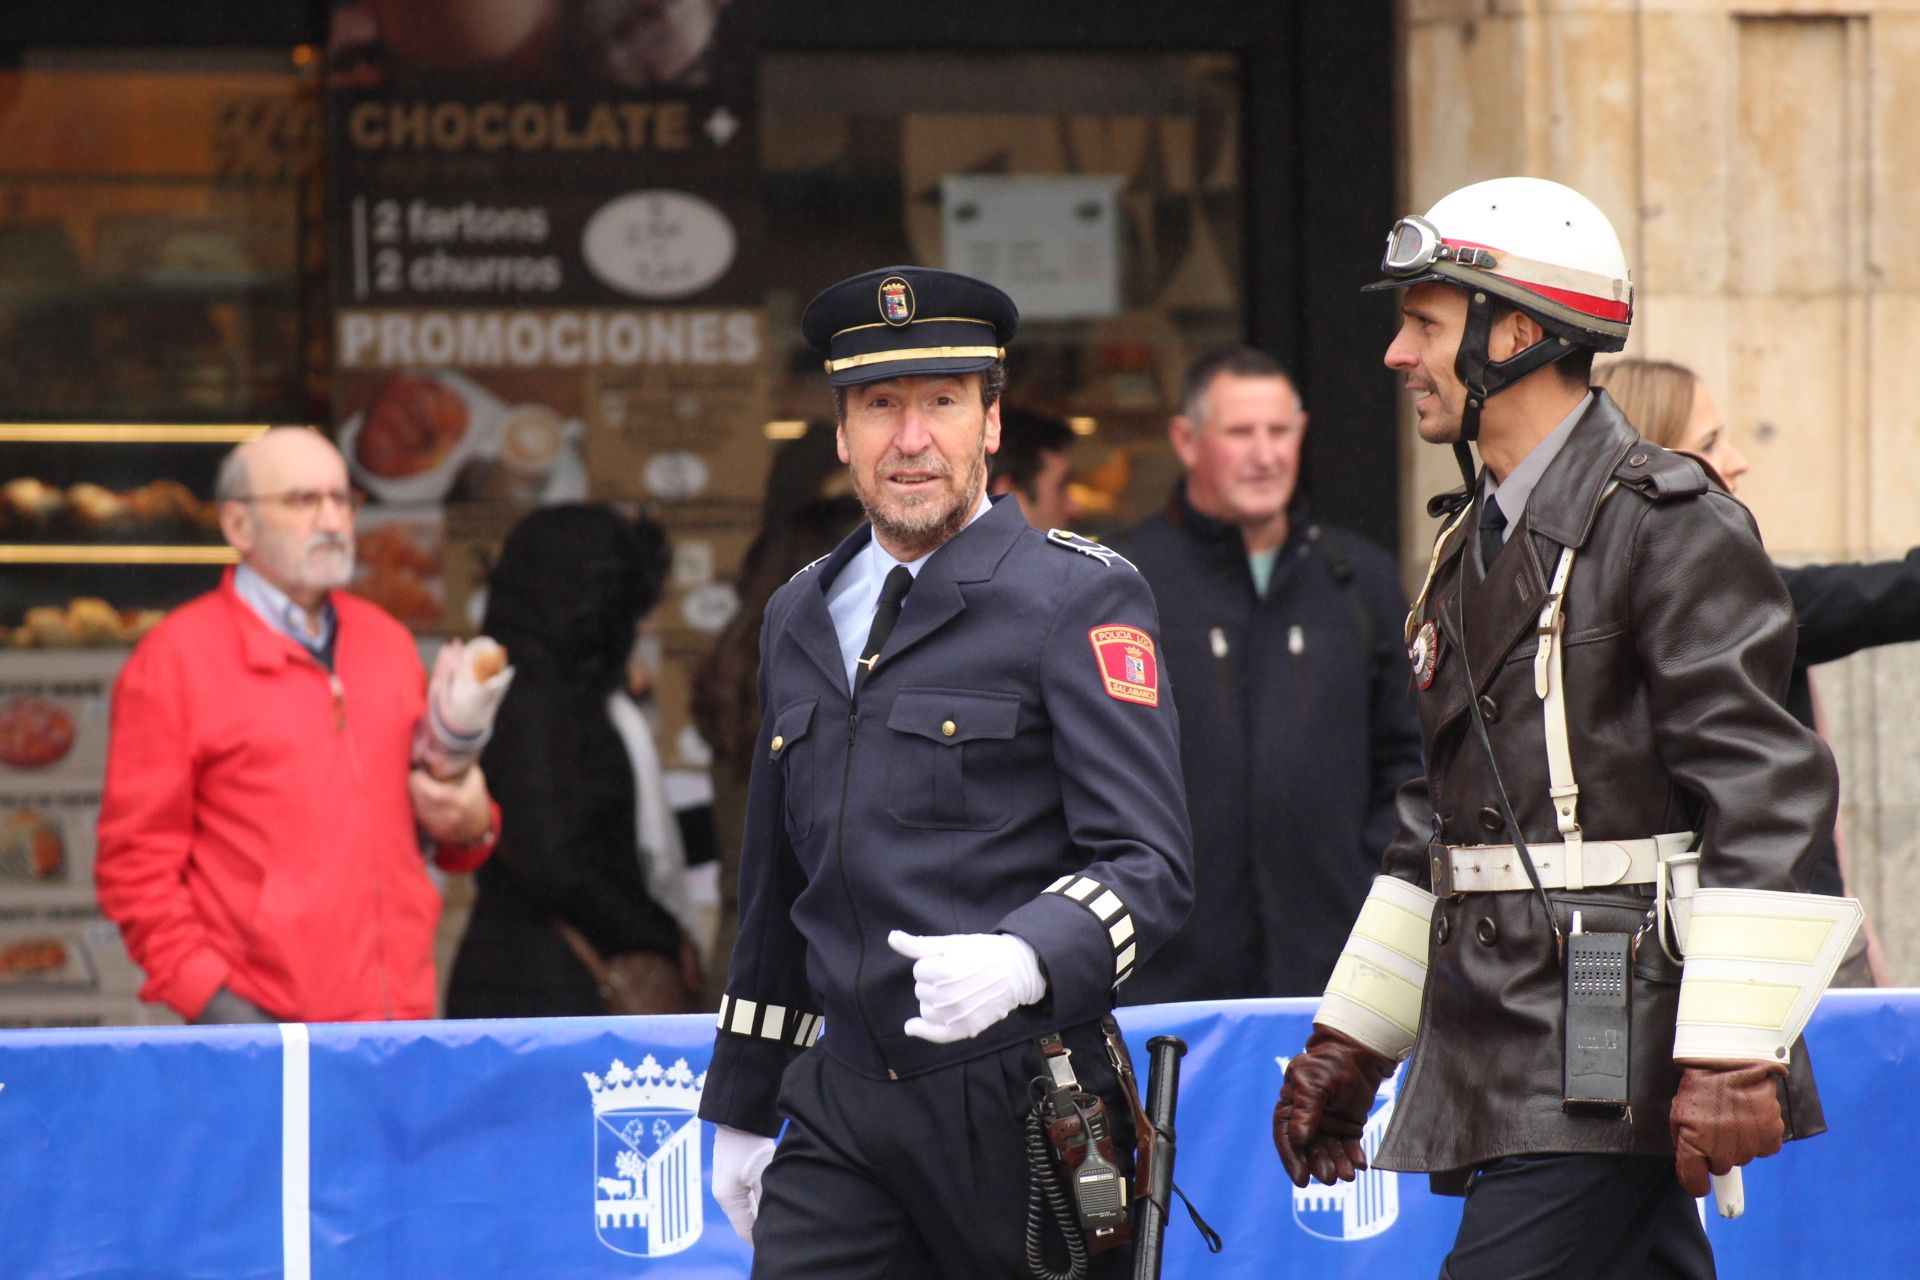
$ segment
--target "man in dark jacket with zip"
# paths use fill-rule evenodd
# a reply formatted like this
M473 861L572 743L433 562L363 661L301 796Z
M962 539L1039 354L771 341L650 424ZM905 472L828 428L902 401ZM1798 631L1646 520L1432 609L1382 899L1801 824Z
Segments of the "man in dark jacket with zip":
M1398 786L1421 772L1418 734L1397 642L1407 608L1392 557L1355 534L1313 522L1294 490L1307 418L1290 380L1271 356L1233 346L1205 355L1189 369L1169 435L1186 473L1163 511L1129 530L1117 544L1149 581L1159 606L1166 667L1179 701L1182 761L1194 834L1197 902L1187 927L1121 993L1132 1003L1321 993L1394 829L1392 799Z

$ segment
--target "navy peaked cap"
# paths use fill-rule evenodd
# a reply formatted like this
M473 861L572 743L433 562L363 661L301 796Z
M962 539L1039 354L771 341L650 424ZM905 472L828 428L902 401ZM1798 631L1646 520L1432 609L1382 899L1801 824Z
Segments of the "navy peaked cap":
M991 284L957 273L912 266L895 266L868 272L837 283L816 295L801 314L803 337L825 362L831 386L849 386L903 376L969 373L985 370L1001 359L1018 328L1018 310L1009 295Z

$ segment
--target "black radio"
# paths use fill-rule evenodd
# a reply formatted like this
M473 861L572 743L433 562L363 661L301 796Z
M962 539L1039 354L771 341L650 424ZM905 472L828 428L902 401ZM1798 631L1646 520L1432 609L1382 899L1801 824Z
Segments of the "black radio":
M1123 1172L1106 1103L1096 1094L1082 1089L1071 1067L1070 1056L1057 1032L1037 1037L1048 1074L1033 1081L1033 1127L1045 1137L1046 1167L1035 1167L1036 1187L1044 1180L1065 1188L1088 1255L1094 1255L1128 1242L1133 1234L1131 1187Z
M1631 960L1633 937L1625 933L1583 933L1576 911L1573 930L1566 936L1563 1109L1621 1115L1629 1102Z

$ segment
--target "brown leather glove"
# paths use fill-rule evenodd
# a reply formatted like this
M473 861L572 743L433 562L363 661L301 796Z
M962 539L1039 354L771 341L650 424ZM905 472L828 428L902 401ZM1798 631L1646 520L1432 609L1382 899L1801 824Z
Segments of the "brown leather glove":
M1394 1061L1336 1031L1316 1025L1303 1052L1290 1058L1273 1119L1273 1142L1287 1173L1297 1187L1306 1187L1310 1176L1327 1185L1351 1180L1368 1166L1360 1139L1380 1083L1394 1071Z
M1697 1197L1709 1194L1709 1174L1724 1175L1733 1167L1779 1152L1786 1131L1775 1080L1787 1074L1787 1064L1772 1062L1681 1062L1681 1079L1669 1114L1677 1173L1688 1194Z

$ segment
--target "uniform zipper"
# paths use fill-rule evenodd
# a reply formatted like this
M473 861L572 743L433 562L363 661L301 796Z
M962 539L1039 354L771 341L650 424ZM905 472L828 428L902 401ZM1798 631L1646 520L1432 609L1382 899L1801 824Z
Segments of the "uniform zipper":
M856 704L850 708L847 724L847 766L843 770L835 843L836 859L857 943L857 953L854 980L854 998L863 1023L890 1080L899 1080L898 1073L892 1066L881 1044L877 1029L864 998L863 975L866 949L865 937L845 863L845 836L847 801L851 775L852 752L860 720Z

